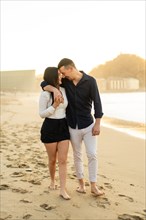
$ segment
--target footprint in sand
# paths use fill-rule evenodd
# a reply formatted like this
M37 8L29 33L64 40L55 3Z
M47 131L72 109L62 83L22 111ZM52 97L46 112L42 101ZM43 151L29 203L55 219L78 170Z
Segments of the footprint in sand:
M0 178L0 179L4 179L3 175L1 173Z
M117 194L121 197L125 197L127 201L128 200L130 202L134 202L134 199L133 198L122 194Z
M80 205L75 203L71 206L78 208L80 208Z
M20 144L18 143L13 144L17 147L15 148L20 148Z
M29 168L30 166L26 164L22 163L19 163L18 166L18 168Z
M27 203L31 203L33 202L23 199L21 200L20 201L20 202Z
M15 172L11 174L11 177L21 177L25 175L25 173L19 172Z
M50 192L46 190L42 191L47 194L51 193Z
M70 174L68 174L69 178L72 179L76 179L76 177L74 175Z
M108 198L104 197L106 198L100 198L100 199L93 202L89 204L89 205L93 207L97 207L106 208L107 204L108 206L112 204L108 201Z
M14 188L13 187L12 192L16 192L17 193L18 192L23 194L28 193L29 193L31 192L21 188Z
M1 184L0 186L0 190L6 190L10 188L9 185L5 184Z
M118 218L118 219L123 220L145 220L139 216L126 214L121 214L123 215L119 215Z
M33 215L29 214L25 214L27 215L23 216L23 219L27 220L28 219Z
M51 210L56 208L56 205L51 205L47 204L43 203L45 204L41 204L40 207L46 210Z
M10 164L6 165L6 167L11 168L29 168L29 166L25 164L21 163L23 164L17 164L19 163L15 164Z
M8 213L3 211L1 211L0 220L12 219L12 215L8 215Z
M9 161L13 161L15 159L10 158L9 154L8 156L7 154L7 160Z
M32 170L33 169L29 168L24 171L28 172L32 172Z
M36 185L41 185L41 181L39 180L31 180L27 182L31 182L29 183Z
M47 164L46 164L42 162L37 162L36 168L37 166L38 168L38 165L45 168L47 167Z
M113 188L110 183L104 183L105 187L110 188L108 189L112 189Z
M97 175L104 178L108 178L104 175L99 174Z

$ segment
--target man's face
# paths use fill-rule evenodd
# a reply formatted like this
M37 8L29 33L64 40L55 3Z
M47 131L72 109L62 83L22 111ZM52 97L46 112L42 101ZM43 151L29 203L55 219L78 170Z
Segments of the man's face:
M70 66L67 67L63 66L59 69L59 73L61 74L66 78L70 80L73 80L72 73L72 67Z

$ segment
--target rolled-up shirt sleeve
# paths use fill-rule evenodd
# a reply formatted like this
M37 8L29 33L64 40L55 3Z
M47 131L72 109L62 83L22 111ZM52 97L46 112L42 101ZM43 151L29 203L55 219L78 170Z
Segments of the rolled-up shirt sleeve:
M49 84L45 81L42 81L40 84L40 85L44 91L44 87L48 85Z
M49 103L51 103L51 98L49 101L49 98L47 94L47 92L43 91L45 92L41 92L39 100L39 114L41 118L45 118L48 117L54 113L55 109L51 104L50 105L49 107L48 104Z
M91 90L91 97L93 101L94 105L94 117L97 118L101 118L103 115L102 109L102 105L100 96L97 84L95 79L93 78L92 77Z

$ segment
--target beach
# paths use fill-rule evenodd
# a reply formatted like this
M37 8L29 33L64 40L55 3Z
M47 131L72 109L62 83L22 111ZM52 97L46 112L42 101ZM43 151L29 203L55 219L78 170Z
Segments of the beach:
M51 190L48 188L50 179L48 168L48 161L46 152L44 146L40 140L40 130L43 119L40 118L38 111L38 105L39 93L21 93L17 92L13 93L3 92L1 95L1 148L0 152L1 158L1 174L0 190L1 198L1 211L0 220L20 220L24 219L37 220L126 220L142 220L146 219L145 181L145 140L140 138L134 137L125 133L103 126L101 126L101 133L98 139L98 179L97 183L98 187L104 191L104 196L96 197L90 192L90 184L88 178L87 158L84 151L85 178L87 193L83 194L76 192L78 184L76 177L74 166L72 148L70 143L67 167L67 187L71 200L63 200L59 195L59 190ZM58 172L58 165L56 168L56 176L59 185ZM107 117L104 122L108 122Z

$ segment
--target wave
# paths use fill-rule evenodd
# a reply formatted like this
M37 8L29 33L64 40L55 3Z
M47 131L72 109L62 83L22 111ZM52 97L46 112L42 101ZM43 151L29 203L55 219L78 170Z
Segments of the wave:
M101 121L101 126L110 128L114 130L119 131L123 133L125 133L132 136L142 139L146 139L146 125L144 123L138 122L128 121L115 118L112 118L104 116L103 117Z

